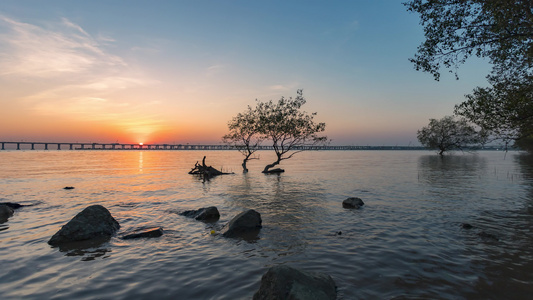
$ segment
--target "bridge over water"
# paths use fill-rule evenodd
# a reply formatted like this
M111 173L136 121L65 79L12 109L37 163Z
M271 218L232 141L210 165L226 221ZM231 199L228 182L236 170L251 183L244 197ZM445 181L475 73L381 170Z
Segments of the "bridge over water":
M223 144L213 145L172 144L132 144L110 143L81 143L77 142L73 143L67 142L33 142L25 141L15 142L5 141L0 143L1 147L0 150L237 150L236 146ZM325 145L327 146L302 146L293 148L296 150L422 150L426 148L418 146L337 146ZM259 146L259 150L273 150L273 146Z

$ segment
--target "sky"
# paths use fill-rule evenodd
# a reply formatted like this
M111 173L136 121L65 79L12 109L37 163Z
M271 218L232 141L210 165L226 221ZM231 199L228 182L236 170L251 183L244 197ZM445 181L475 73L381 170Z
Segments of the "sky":
M172 1L72 1L2 0L0 7L0 141L18 141L132 143L219 144L232 117L261 101L277 100L281 97L295 97L299 88L308 102L301 108L309 113L316 112L315 120L326 123L326 134L333 145L419 145L415 133L432 119L452 115L454 106L477 86L487 86L486 77L490 70L488 62L473 58L459 69L459 81L444 69L440 81L435 81L432 75L415 70L409 61L424 38L418 15L408 12L399 0L317 1L313 0L271 1L218 0Z

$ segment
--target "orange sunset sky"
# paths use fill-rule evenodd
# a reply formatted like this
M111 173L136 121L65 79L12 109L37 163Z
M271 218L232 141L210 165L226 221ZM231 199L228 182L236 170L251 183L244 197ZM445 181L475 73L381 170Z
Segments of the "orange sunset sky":
M416 130L428 124L428 118L439 118L453 113L453 106L475 87L486 85L485 75L490 67L486 62L473 60L459 70L460 81L445 72L440 82L434 81L431 75L415 71L409 60L424 37L416 15L408 13L399 1L148 1L21 1L5 0L0 8L0 141L110 142L131 143L220 143L230 119L257 99L265 101L294 96L297 89L303 89L307 104L303 107L305 111L318 113L316 120L327 124L326 133L336 145L401 145L416 144Z

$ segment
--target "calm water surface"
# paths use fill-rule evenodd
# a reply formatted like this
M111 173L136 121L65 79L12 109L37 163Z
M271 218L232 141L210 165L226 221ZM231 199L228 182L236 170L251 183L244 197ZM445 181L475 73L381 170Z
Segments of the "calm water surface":
M250 173L242 175L240 168L241 157L238 152L216 151L4 151L0 152L0 200L36 205L19 209L6 223L0 224L0 294L2 299L250 299L258 288L262 274L273 265L286 264L306 270L329 273L338 285L338 299L530 299L533 292L533 161L529 155L516 153L482 152L475 154L458 154L441 158L432 152L419 151L331 151L302 153L282 163L287 172L280 176L260 174L261 168L275 158L268 152L260 152L261 159L249 162ZM104 204L122 226L117 236L142 227L162 226L166 233L160 238L132 240L122 240L115 236L108 242L80 249L53 248L47 244L49 238L82 209L93 204ZM248 207L261 213L264 225L257 240L251 241L224 238L209 231L218 231L234 216ZM218 177L206 183L186 173L205 155L209 164L237 174ZM180 211L214 205L218 207L222 217L216 224L206 224L175 214ZM341 202L351 196L361 197L366 205L360 210L343 210ZM462 229L462 222L474 225L472 229ZM74 190L63 190L64 186L75 186Z

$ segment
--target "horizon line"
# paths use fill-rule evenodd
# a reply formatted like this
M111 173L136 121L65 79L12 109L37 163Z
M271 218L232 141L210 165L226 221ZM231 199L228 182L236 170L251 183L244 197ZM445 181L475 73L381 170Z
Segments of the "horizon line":
M90 142L86 143L82 142L38 142L22 141L18 142L4 141L0 141L0 150L36 150L35 145L41 145L45 148L37 150L49 150L47 145L56 145L58 150L62 150L61 146L69 146L68 150L237 150L242 147L226 144L192 144L188 143L182 144L160 143L162 144L154 143L149 144L139 143L104 143ZM434 150L424 146L417 146L413 145L403 146L398 145L392 146L380 145L382 146L374 146L368 145L364 146L354 145L299 145L292 148L297 151L312 150ZM489 150L497 150L502 147L498 145L488 145L483 147L471 147L468 149ZM272 150L274 146L268 145L269 146L259 145L256 150ZM31 149L21 149L21 145L31 145ZM11 145L16 146L16 149L6 149L5 145ZM75 146L81 146L76 149Z

